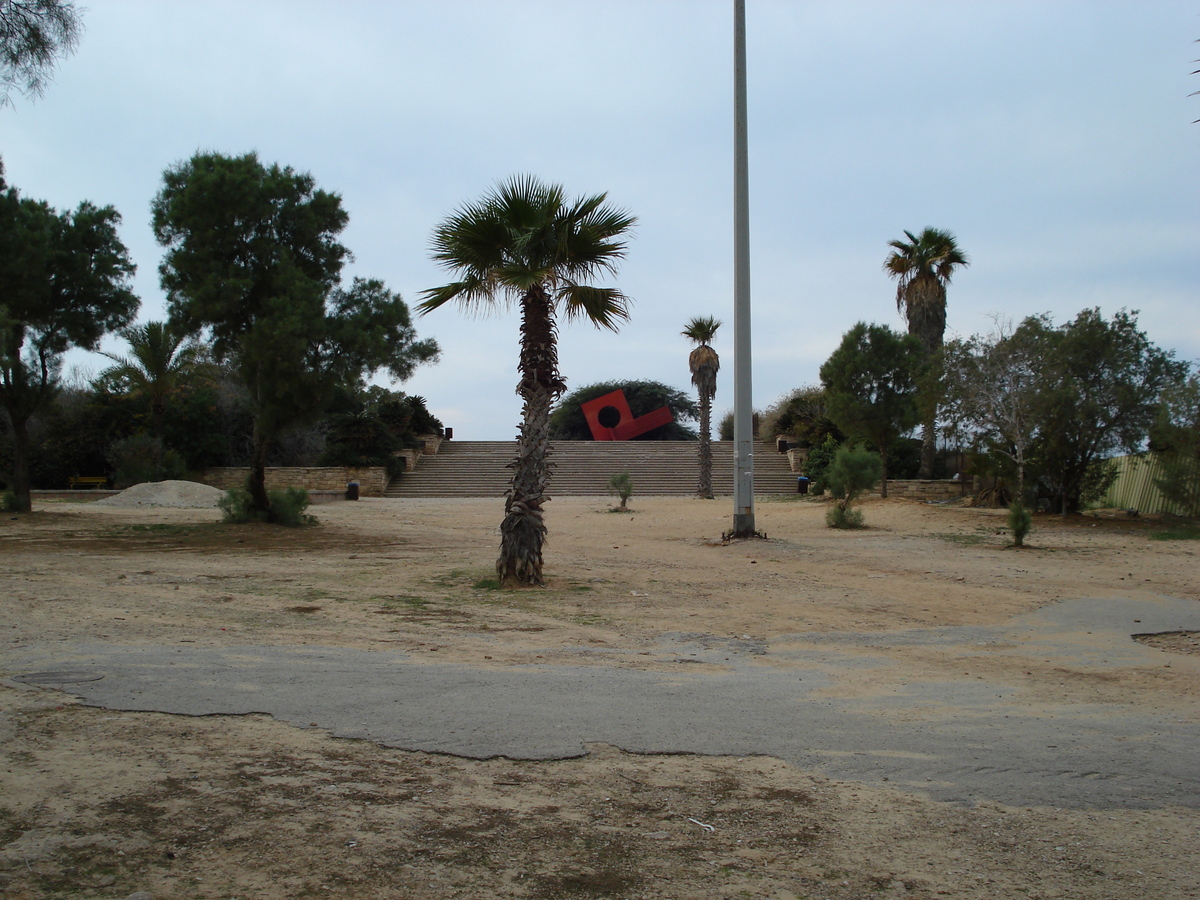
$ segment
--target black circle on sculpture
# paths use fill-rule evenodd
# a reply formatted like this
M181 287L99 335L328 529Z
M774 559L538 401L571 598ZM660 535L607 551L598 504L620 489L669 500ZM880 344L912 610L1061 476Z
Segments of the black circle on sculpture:
M605 406L597 413L597 420L602 427L609 428L614 428L620 423L622 416L619 410L612 406Z

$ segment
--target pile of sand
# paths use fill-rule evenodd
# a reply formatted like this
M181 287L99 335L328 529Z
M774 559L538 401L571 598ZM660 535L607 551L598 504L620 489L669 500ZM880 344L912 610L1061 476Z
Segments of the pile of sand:
M170 480L156 483L144 483L132 486L119 494L97 501L97 504L125 508L152 507L189 508L216 508L219 500L225 495L220 489L194 482Z

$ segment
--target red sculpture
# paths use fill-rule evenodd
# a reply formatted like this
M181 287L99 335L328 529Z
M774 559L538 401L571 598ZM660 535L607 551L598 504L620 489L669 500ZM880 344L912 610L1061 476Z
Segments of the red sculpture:
M634 417L623 391L619 389L581 404L581 408L595 441L620 441L629 440L673 421L673 416L669 407L664 406L638 417Z

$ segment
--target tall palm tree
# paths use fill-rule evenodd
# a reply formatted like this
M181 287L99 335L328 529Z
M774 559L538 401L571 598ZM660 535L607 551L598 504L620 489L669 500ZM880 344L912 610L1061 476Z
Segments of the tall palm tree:
M882 266L890 277L897 279L897 307L907 323L909 333L918 337L924 347L927 363L935 362L942 346L946 322L946 289L956 268L969 266L969 260L957 245L952 232L926 227L918 237L905 230L908 241L894 240L888 243L893 249ZM931 478L936 448L937 389L930 384L925 391L920 478Z
M137 393L146 396L149 401L152 429L157 434L161 429L161 418L171 394L178 390L184 382L201 371L206 361L204 348L170 323L153 321L142 325L132 326L122 331L121 335L129 343L130 355L122 356L100 351L116 364L101 372L98 380L128 393Z
M628 316L629 299L618 290L583 284L601 273L613 273L627 246L622 237L637 220L625 211L607 206L605 193L568 201L561 186L547 185L529 175L514 177L496 186L479 201L461 207L434 230L433 258L460 279L424 292L419 311L425 314L452 300L471 312L485 306L517 303L521 313L518 395L523 399L523 414L501 530L501 546L496 568L500 583L542 584L542 550L546 533L543 507L549 473L549 427L552 404L566 389L558 368L556 312L561 308L569 320L581 318L615 331Z
M722 322L712 317L697 317L690 320L681 334L697 344L689 356L691 379L699 394L700 408L699 475L697 496L707 499L713 499L712 482L711 417L712 401L716 393L719 356L710 344Z

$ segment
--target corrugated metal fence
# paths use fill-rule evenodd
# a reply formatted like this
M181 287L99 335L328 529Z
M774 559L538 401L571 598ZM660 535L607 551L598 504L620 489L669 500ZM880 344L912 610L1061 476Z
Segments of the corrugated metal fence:
M1108 508L1136 509L1143 514L1166 513L1182 515L1186 512L1180 507L1167 501L1155 484L1155 477L1161 474L1161 465L1157 454L1149 453L1143 456L1132 455L1115 458L1111 460L1118 468L1118 476L1102 501L1102 505Z

